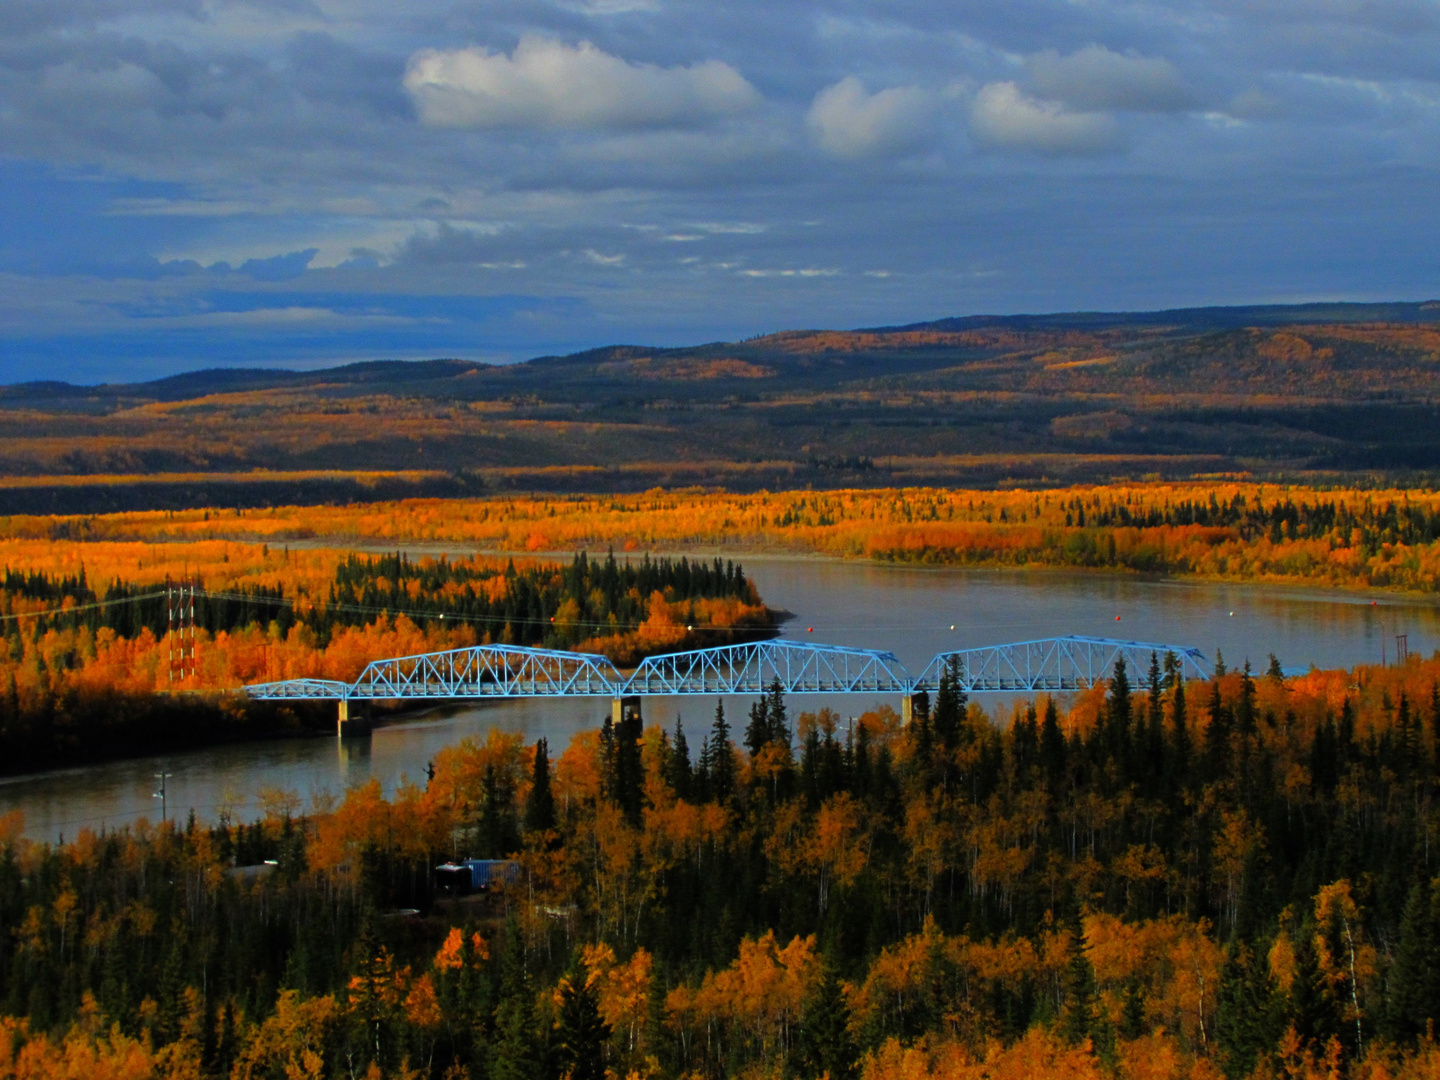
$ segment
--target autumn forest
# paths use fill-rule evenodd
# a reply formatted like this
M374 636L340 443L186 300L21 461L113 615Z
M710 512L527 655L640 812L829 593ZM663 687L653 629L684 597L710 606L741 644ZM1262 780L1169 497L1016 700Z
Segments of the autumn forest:
M0 1057L5 1075L474 1078L791 1076L807 1078L1433 1076L1438 1058L1431 1036L1440 998L1440 895L1435 854L1440 784L1440 661L1287 680L1274 671L1225 671L1209 682L1182 682L1171 657L1154 657L1148 672L1123 669L1065 710L1044 698L992 716L946 682L906 728L888 708L843 724L830 712L795 714L778 689L699 732L644 723L632 714L555 748L496 733L445 750L428 781L383 799L376 783L304 812L277 804L262 821L145 825L42 847L10 836L0 854L0 911L13 932L0 942ZM483 894L451 897L436 890L430 867L456 854L514 860L516 876Z

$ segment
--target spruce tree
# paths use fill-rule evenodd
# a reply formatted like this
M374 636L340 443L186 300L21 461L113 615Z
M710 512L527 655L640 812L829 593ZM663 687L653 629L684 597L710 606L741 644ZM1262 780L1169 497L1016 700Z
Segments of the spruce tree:
M614 800L624 812L631 825L638 827L642 819L644 775L640 742L643 737L643 722L638 709L626 707L622 711L621 722L615 726L615 789Z
M1109 739L1107 749L1122 771L1129 765L1132 730L1131 686L1124 657L1120 656L1116 659L1110 684L1110 692L1107 708Z
M1059 1033L1069 1042L1078 1045L1090 1038L1098 1054L1108 1043L1093 967L1086 954L1083 936L1076 930L1070 959L1063 978L1064 1001L1059 1024Z
M1251 1074L1263 1054L1273 1052L1285 1026L1284 1003L1272 988L1268 962L1268 951L1237 942L1227 950L1218 990L1217 1039L1222 1052L1223 1070L1227 1076L1238 1080Z
M1172 713L1169 752L1167 756L1167 788L1176 795L1190 780L1191 763L1193 748L1187 713L1184 679L1177 677L1172 697L1171 709Z
M709 780L710 792L715 801L724 804L734 796L736 782L734 758L729 725L725 718L723 702L717 702L717 709L709 740L710 760Z
M1039 755L1051 795L1058 798L1064 786L1067 768L1067 745L1059 725L1057 708L1053 697L1048 699L1040 732Z
M788 719L788 713L780 681L777 677L772 683L767 695L767 709L769 722L770 740L788 749L792 746L793 734Z
M1035 705L1032 700L1028 705L1025 715L1016 722L1012 731L1011 748L1016 776L1023 788L1028 786L1038 756L1039 728Z
M1223 704L1218 678L1213 684L1209 708L1209 722L1205 734L1206 771L1209 779L1218 780L1228 775L1229 769L1233 720L1230 710Z
M830 1080L852 1080L857 1074L858 1048L849 1030L850 1010L838 980L832 971L827 970L802 1011L792 1067L799 1080L816 1080L828 1076Z
M678 798L688 800L691 795L691 782L692 774L689 750L681 719L677 714L674 732L674 738L669 763L669 774L667 779Z
M702 736L702 742L695 769L692 774L692 789L694 801L702 804L711 801L713 794L711 782L712 768L712 757L708 736Z
M872 786L872 768L869 731L863 722L855 728L852 740L850 768L850 788L853 793L862 798L870 793Z
M559 985L559 1012L555 1034L555 1060L560 1080L605 1080L606 1073L604 1061L605 1046L612 1030L600 1014L598 994L588 983L584 967L577 962ZM532 1076L525 1080L537 1080Z
M960 688L960 676L958 659L951 657L942 672L931 717L931 723L935 737L941 748L948 753L960 745L963 733L965 714L968 698Z
M536 743L532 773L532 785L526 802L525 827L527 832L541 832L554 828L556 824L554 799L551 786L548 756L548 740L542 737Z
M494 1017L494 1037L489 1068L489 1080L536 1080L542 1063L535 1013L535 998L526 969L523 940L517 918L512 915L507 921L504 932L504 951L500 959L500 977L499 998Z
M744 737L744 743L753 761L763 749L773 738L770 720L768 700L763 697L750 705L749 718Z
M1429 1024L1440 1018L1440 878L1432 882L1417 882L1411 889L1402 917L1392 965L1389 972L1384 1016L1386 1033L1397 1041L1410 1041L1425 1033Z

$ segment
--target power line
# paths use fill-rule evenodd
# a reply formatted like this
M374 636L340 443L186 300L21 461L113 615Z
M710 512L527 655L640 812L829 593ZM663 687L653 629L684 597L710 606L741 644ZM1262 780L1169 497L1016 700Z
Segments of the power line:
M167 595L166 589L153 592L112 599L108 598L87 604L29 612L15 613L0 615L0 621L18 620L24 618L42 618L57 615L65 615L162 597Z

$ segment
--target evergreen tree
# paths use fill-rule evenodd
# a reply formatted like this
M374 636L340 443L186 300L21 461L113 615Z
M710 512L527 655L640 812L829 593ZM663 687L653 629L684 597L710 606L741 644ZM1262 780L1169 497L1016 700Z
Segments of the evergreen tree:
M857 795L863 798L872 791L872 768L869 731L862 721L855 727L851 741L852 745L850 757L850 789Z
M677 797L688 800L691 796L691 785L692 773L690 756L681 718L677 715L674 732L674 738L669 763L669 774L667 778Z
M1229 772L1233 719L1229 708L1224 705L1221 695L1219 680L1213 681L1209 710L1209 722L1205 734L1205 748L1206 770L1209 779L1217 780L1226 776Z
M537 1080L542 1063L542 1058L535 1012L535 996L526 970L523 939L517 919L512 915L507 921L504 931L504 951L501 957L499 998L494 1017L494 1037L489 1068L489 1080Z
M792 746L793 734L788 719L788 713L780 681L777 677L772 683L767 696L767 709L769 724L770 740L788 749Z
M643 722L638 708L625 706L614 733L615 787L614 801L620 806L631 825L638 827L642 819L644 774L641 749L643 734Z
M947 754L955 750L961 743L968 697L960 688L959 660L952 656L947 663L941 675L931 720L936 741Z
M1285 1026L1283 1002L1272 988L1266 952L1241 943L1233 946L1227 951L1218 993L1217 1034L1225 1074L1235 1080L1251 1075L1262 1055L1273 1052Z
M1165 743L1163 699L1163 684L1158 656L1152 651L1151 661L1148 677L1148 690L1145 735L1139 763L1139 773L1145 786L1152 794L1158 791L1164 775Z
M1058 798L1064 786L1067 768L1067 744L1059 725L1057 708L1053 696L1047 702L1040 733L1039 756L1051 794Z
M713 794L711 782L712 770L712 757L708 736L702 736L702 742L695 769L692 774L692 791L695 802L704 804L712 800Z
M1440 877L1431 882L1417 882L1411 889L1403 914L1388 980L1385 1011L1385 1030L1392 1039L1409 1041L1425 1033L1429 1024L1440 1018Z
M536 742L532 775L532 785L526 802L525 827L527 832L541 832L554 828L556 824L554 799L551 784L548 757L548 739L542 738Z
M1116 659L1110 684L1110 692L1107 704L1108 729L1109 733L1107 750L1123 770L1129 765L1132 730L1131 686L1124 657L1120 656Z
M598 755L601 774L601 785L603 794L613 800L617 799L616 765L616 737L615 726L609 714L604 717L600 730Z
M605 1080L606 1073L604 1061L605 1048L612 1030L600 1014L598 995L588 980L584 967L577 962L559 985L559 1012L555 1035L555 1058L560 1080ZM537 1080L532 1076L526 1080Z
M710 762L709 775L710 792L715 801L726 804L734 795L736 785L735 766L729 726L725 718L723 702L717 702L717 708L709 739Z
M1090 1038L1098 1053L1104 1054L1111 1042L1100 1004L1093 966L1086 953L1083 937L1077 930L1072 947L1071 956L1063 979L1064 1001L1058 1031L1069 1042L1078 1045Z
M744 739L744 743L753 761L772 740L773 734L770 719L768 698L762 697L751 705Z
M838 980L832 971L827 970L814 993L805 1004L800 1021L793 1063L793 1073L801 1080L816 1080L828 1076L829 1080L852 1080L858 1073L859 1050L849 1031L850 1010Z
M506 774L491 764L487 764L481 778L481 806L478 827L477 843L482 858L502 858L516 851L519 846L516 807L516 794Z
M1025 715L1016 722L1012 734L1011 746L1016 775L1023 787L1028 787L1030 783L1030 776L1036 765L1039 749L1039 727L1036 709L1033 701L1028 704Z
M1190 779L1193 750L1186 705L1185 685L1182 676L1177 678L1172 696L1171 709L1172 713L1169 750L1167 757L1167 788L1176 795Z
M1241 695L1235 711L1235 728L1242 735L1253 734L1256 729L1255 712L1256 687L1252 677L1250 664L1247 658L1242 671Z
M1433 761L1432 766L1432 771L1436 777L1440 779L1440 682L1432 684L1430 699L1432 746Z

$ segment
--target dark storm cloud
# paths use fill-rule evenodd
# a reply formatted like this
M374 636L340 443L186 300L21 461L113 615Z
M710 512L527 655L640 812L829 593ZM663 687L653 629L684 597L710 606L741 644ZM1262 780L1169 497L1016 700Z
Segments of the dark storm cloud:
M1117 307L1332 297L1424 296L1435 292L1433 185L1440 162L1440 9L1426 0L1137 0L1075 4L1064 0L759 3L696 6L663 0L447 0L420 6L361 0L9 0L0 12L0 379L14 378L81 337L122 365L177 365L208 341L268 362L375 351L414 355L433 349L512 356L616 339L680 342L797 325L855 325L988 310ZM498 315L485 306L498 297L524 298ZM245 303L215 304L217 281Z

